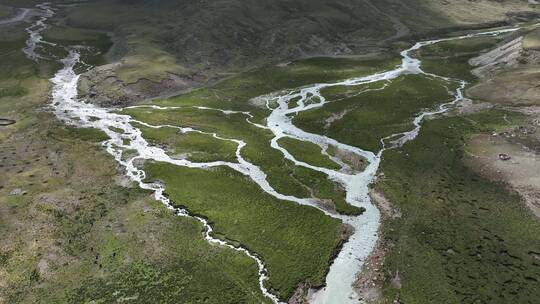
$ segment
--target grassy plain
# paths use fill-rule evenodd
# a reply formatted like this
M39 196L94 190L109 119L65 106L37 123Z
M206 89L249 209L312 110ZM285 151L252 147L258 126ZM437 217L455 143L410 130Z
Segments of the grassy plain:
M318 230L317 240L312 238L314 227L331 220L311 209L284 202L264 203L270 199L260 194L260 190L238 174L225 169L207 171L148 164L147 168L150 178L166 181L167 191L176 203L187 206L191 212L207 217L214 225L218 234L222 237L238 241L259 254L267 264L270 272L270 286L283 298L289 297L294 289L304 278L308 284L320 285L330 258L336 245L336 228ZM271 148L269 142L272 137L271 133L246 123L244 114L226 114L216 111L184 107L179 109L161 110L146 108L124 109L123 113L128 114L139 120L155 125L168 124L194 128L208 132L215 132L220 136L244 140L248 144L241 152L247 160L261 167L268 176L269 182L281 193L305 197L313 196L330 202L337 211L349 214L360 214L362 210L345 203L343 189L327 179L327 175L308 169L295 167L290 161L284 160L280 152ZM337 60L336 66L331 64L334 59L314 59L293 63L286 67L278 67L251 72L212 87L198 90L178 97L156 102L160 105L187 106L212 106L227 109L248 110L261 116L268 111L247 102L250 98L286 87L292 87L322 80L331 81L364 74L395 65L395 61L381 65L383 61ZM337 168L328 158L325 162L313 146L288 142L288 146L301 157L308 157L315 162ZM175 141L179 136L163 129L150 134L146 128L145 133L152 139L159 135L159 141L170 140ZM289 237L278 234L271 227L292 225L292 216L303 219L287 230ZM261 227L254 235L249 227ZM288 208L286 212L278 207L284 204ZM298 250L288 247L293 243L297 244ZM219 190L210 192L202 190L210 188ZM314 211L318 216L310 215ZM306 261L306 256L313 256ZM209 185L201 187L201 183Z
M104 159L107 155L93 154L81 159L80 153L87 148L85 142L99 142L106 138L97 131L36 125L50 131L48 137L51 142L62 146L70 160L79 159L75 169L64 159L56 160L66 164L57 174L69 174L62 178L78 181L70 183L68 192L60 181L48 181L55 198L61 201L73 195L73 191L84 193L73 209L69 203L53 208L43 208L44 219L40 224L55 232L44 237L46 243L51 241L58 245L51 247L61 257L41 260L35 257L48 254L41 249L31 253L22 249L6 253L6 271L14 293L5 293L5 298L22 302L29 302L41 298L47 301L83 302L92 300L105 302L136 297L142 301L152 298L165 302L178 300L180 294L185 301L215 303L264 302L257 287L256 270L253 261L229 250L206 244L200 234L200 225L193 221L174 217L147 200L145 194L122 189L109 182L114 176L109 166L106 176L85 176L94 163L112 164ZM281 211L289 225L298 225L287 230L288 239L276 239L272 246L255 237L245 225L229 234L231 205L225 205L229 211L210 219L217 223L223 220L225 229L218 225L216 231L224 230L223 236L235 240L247 232L246 244L261 255L268 264L271 279L270 286L284 298L289 297L298 284L305 281L314 285L322 284L326 270L338 240L339 224L315 210L280 201L281 208L291 208L294 212ZM219 112L194 110L185 114L167 113L170 124L178 123L250 141L245 156L266 166L272 182L285 189L284 193L310 196L303 183L318 187L315 192L318 197L333 200L337 209L344 212L357 214L362 211L344 203L342 190L317 172L295 168L290 162L283 161L280 153L269 147L270 134L247 124L243 115L224 115ZM169 134L173 129L146 130L144 135L158 143L169 144L180 152L196 152L193 160L207 161L224 157L230 161L234 146L222 141L215 141L206 136ZM346 70L344 62L333 69L323 64L325 60L319 59L306 64L292 63L297 79L291 86L308 83L320 78L331 79L344 78L354 73L372 71L376 67L354 59L345 61L351 67ZM102 34L54 27L47 36L59 43L99 45ZM287 82L274 83L271 87L265 86L272 73L253 72L259 84L254 91L245 92L251 85L242 80L231 96L250 97L286 86ZM198 185L183 185L170 191L198 192L200 180L192 179ZM211 89L204 92L214 98L211 103L199 103L196 105L216 105L219 100ZM45 190L26 192L24 199L44 194ZM151 116L157 124L166 120L157 111ZM164 253L149 259L150 247ZM229 103L234 107L254 108L245 104L245 97L242 103ZM244 191L235 190L235 197L261 190ZM24 267L13 261L12 254L24 261ZM72 150L73 137L78 138L77 152ZM265 226L278 228L275 223L258 224L264 230ZM288 184L289 174L295 174L296 182ZM39 283L40 289L21 289L22 284L31 288ZM306 219L302 223L289 218L293 216ZM100 186L94 180L101 180L109 186ZM213 270L213 265L231 265ZM139 289L141 285L148 286L142 294ZM40 264L49 267L50 271L42 270ZM32 274L26 280L22 273ZM264 236L280 234L265 232ZM43 123L55 119L49 116ZM261 219L251 214L249 219ZM283 69L282 76L291 72ZM326 227L319 232L320 224ZM122 207L116 205L120 198ZM21 205L23 211L29 205ZM312 258L304 259L306 253ZM55 224L49 223L53 217Z
M384 152L381 170L385 177L375 185L401 213L401 217L389 221L383 229L384 238L389 245L383 272L387 274L383 290L387 302L399 297L402 302L421 303L437 302L452 303L533 303L539 297L537 284L540 273L537 253L540 249L538 234L540 226L526 208L521 198L504 185L490 181L475 173L463 163L463 147L468 138L479 133L491 133L521 122L522 116L513 112L486 109L477 113L459 117L442 117L424 122L423 129L418 137L401 148ZM466 63L468 59L498 40L496 37L449 42L426 48L419 56L430 58L430 65L424 66L427 71L474 81Z
M299 283L304 282L313 286L320 286L324 281L327 267L337 246L341 223L337 220L329 218L316 209L285 201L280 201L265 193L256 184L230 169L222 168L207 170L172 167L166 164L150 163L145 166L149 181L160 180L166 183L168 193L176 205L187 207L190 212L208 218L218 237L242 244L262 257L268 268L269 280L268 285L283 299L290 297Z
M345 204L343 198L343 191L332 182L328 181L326 175L310 169L297 168L292 162L285 159L280 151L274 149L269 145L273 135L268 131L261 129L247 123L243 114L224 114L218 111L202 110L191 108L184 108L166 111L143 108L125 109L123 113L128 114L141 121L156 125L164 124L177 125L189 127L208 132L214 132L223 137L243 140L248 144L241 152L242 156L247 160L262 168L267 175L270 183L280 193L302 197L311 197L311 190L318 194L316 198L325 199L332 199L334 205L339 205L341 210L351 213L360 213L360 209ZM323 187L319 191L318 187Z
M224 80L213 86L205 88L197 89L189 93L156 102L161 105L198 105L239 110L252 110L257 114L257 108L249 100L259 96L286 89L292 89L310 84L336 81L369 74L378 71L392 68L400 62L395 58L380 57L368 59L358 59L314 58L296 61L283 65L270 65ZM264 110L264 105L258 104L259 112Z
M540 276L540 270L535 252L540 252L540 226L528 211L519 197L500 184L490 182L474 173L462 163L464 138L476 132L491 132L494 125L506 124L504 117L512 117L512 113L488 112L460 118L447 118L426 122L423 131L417 139L402 148L385 153L382 169L385 174L384 180L377 185L403 214L402 218L392 221L385 229L385 236L393 244L386 259L385 270L392 274L387 282L385 293L390 300L399 292L402 301L414 302L475 303L479 302L500 303L533 303L538 297L537 281ZM399 290L391 287L390 280L399 271L402 286Z
M335 170L339 170L341 166L334 162L327 156L321 153L321 148L315 144L294 139L294 138L284 137L278 141L279 145L286 149L294 156L297 160L305 162L312 165L331 169Z
M227 161L232 162L237 162L236 155L237 144L233 142L217 139L209 135L192 132L183 134L176 129L170 128L163 128L155 129L142 126L138 126L142 133L143 137L155 145L166 145L171 155L186 154L187 159L196 162Z
M258 290L256 265L252 260L229 249L208 244L202 237L202 226L194 220L179 218L151 198L148 193L132 188L124 188L118 184L116 165L93 138L90 142L85 134L67 131L46 114L41 114L41 122L47 124L47 130L28 137L29 142L21 141L7 149L3 156L16 151L19 158L15 160L8 158L8 176L2 182L2 207L6 212L2 218L4 234L11 237L2 245L4 283L11 287L2 292L1 297L12 303L47 303L114 302L129 298L144 302L155 301L170 303L181 301L217 303L266 302ZM25 195L10 197L9 192L17 188L24 189Z

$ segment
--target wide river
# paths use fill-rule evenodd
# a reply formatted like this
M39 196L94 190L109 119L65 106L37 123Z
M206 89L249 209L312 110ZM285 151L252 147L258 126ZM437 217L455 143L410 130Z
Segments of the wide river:
M246 248L234 246L212 236L212 228L205 219L193 216L186 210L175 208L164 194L165 186L155 183L144 183L145 172L137 166L141 159L168 163L172 166L183 166L193 168L206 168L218 166L227 166L251 178L262 190L279 199L316 208L328 215L352 226L354 231L330 267L326 280L326 287L313 292L309 299L311 303L340 304L361 302L353 286L365 260L371 252L377 240L380 221L380 212L372 203L368 194L368 187L374 181L384 151L404 144L416 137L420 130L422 122L426 117L443 113L464 99L463 92L465 81L448 78L424 72L421 68L421 60L412 57L413 52L425 46L445 41L506 33L517 29L504 29L455 37L419 42L401 52L401 64L390 70L332 83L319 83L289 90L284 93L262 96L270 113L266 120L266 125L250 122L251 113L228 110L197 107L202 111L220 111L227 114L240 114L246 116L246 121L258 127L270 130L275 136L269 144L297 165L324 173L332 180L342 185L346 192L346 199L349 204L367 209L361 216L347 216L324 209L313 199L296 197L280 194L268 182L265 173L257 166L245 160L240 153L247 143L239 139L224 138L217 134L174 125L149 125L112 110L95 106L77 98L77 88L79 77L74 68L80 61L80 47L75 46L67 47L69 55L61 61L63 66L51 80L53 84L51 106L57 117L68 124L99 129L110 137L102 144L116 161L124 167L127 176L142 188L153 191L156 199L180 216L197 218L205 227L204 237L207 241L236 250L255 260L259 267L259 283L262 293L274 303L280 303L279 299L268 291L264 283L267 278L265 267L261 258ZM383 148L379 151L366 151L359 148L341 143L328 137L303 131L292 123L293 115L308 110L322 107L328 102L320 91L325 88L339 86L358 86L375 83L381 84L378 90L384 90L385 84L405 74L418 74L443 80L456 90L450 93L455 97L452 102L442 104L434 109L419 113L416 117L411 117L412 126L410 130L381 139ZM196 132L237 144L236 163L221 161L205 163L196 163L183 159L176 159L169 156L166 151L147 142L137 124L155 128L177 128L181 133ZM300 161L278 144L278 139L288 137L315 144L321 147L323 153L342 166L339 171L316 166ZM39 53L40 45L48 43L42 39L41 32L47 28L46 21L55 12L50 6L43 4L36 7L41 17L27 29L29 36L24 52L33 60L45 59ZM368 166L361 172L356 172L342 161L325 153L330 145L368 160ZM140 105L165 111L170 108L150 105Z

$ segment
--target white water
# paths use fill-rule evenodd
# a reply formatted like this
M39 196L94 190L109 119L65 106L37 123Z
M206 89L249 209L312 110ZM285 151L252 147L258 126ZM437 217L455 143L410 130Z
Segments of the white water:
M43 3L36 6L40 15L39 19L33 23L30 27L26 28L26 30L29 35L29 37L26 42L26 46L23 50L27 57L35 61L43 57L36 52L36 48L41 44L46 44L53 45L55 44L44 41L41 33L49 26L44 22L55 14L51 8L49 3Z
M241 114L247 116L246 121L258 127L271 130L275 136L271 143L272 147L281 151L286 158L301 166L325 173L331 179L343 185L346 191L346 201L352 205L366 208L364 215L355 217L345 216L329 210L323 209L312 199L289 196L278 193L268 182L265 173L258 167L245 160L241 155L241 150L247 144L240 139L227 139L215 134L178 126L166 125L154 126L135 120L131 117L89 104L77 99L77 85L79 77L74 71L74 66L79 62L80 56L76 47L72 48L68 57L62 60L63 66L51 80L53 84L52 97L52 107L58 118L69 124L100 129L108 135L110 139L103 143L108 153L125 168L127 176L142 188L153 191L156 199L180 216L191 217L201 222L205 228L204 237L208 242L222 245L243 253L255 260L259 268L259 284L262 293L274 303L279 303L278 299L265 288L264 283L267 278L264 264L258 256L245 248L237 247L212 237L212 228L205 219L190 215L186 210L173 207L170 200L164 195L165 186L155 183L144 183L145 172L136 166L137 160L150 160L192 168L206 168L218 166L227 166L249 177L266 192L279 199L313 207L354 227L354 232L332 264L326 280L326 287L314 293L310 301L314 303L358 303L359 299L352 285L366 258L372 250L376 240L380 217L378 209L372 204L368 195L368 188L375 178L380 162L384 149L391 148L402 145L416 137L421 127L421 122L428 116L445 112L449 106L463 100L462 92L465 82L425 73L421 70L419 60L410 57L411 52L436 42L486 35L494 35L515 30L509 29L451 38L420 42L401 53L402 61L401 65L392 70L333 83L318 84L291 91L280 96L267 97L267 106L271 111L265 126L250 121L251 113L201 107L196 107L200 110L220 111L226 114ZM423 74L427 77L436 77L452 83L456 82L460 85L453 94L454 100L434 110L420 113L413 121L414 128L406 132L393 135L380 140L386 148L375 153L340 143L328 137L306 132L292 125L292 114L323 106L327 101L320 93L321 89L336 86L355 86L384 81L391 81L404 74ZM236 154L237 162L220 161L204 163L194 163L184 159L176 159L169 156L165 150L150 145L142 136L141 130L136 127L137 123L153 128L175 128L184 133L197 132L222 140L235 142L237 146ZM285 149L279 146L278 140L283 137L290 137L317 144L325 151L331 145L364 158L370 163L363 172L353 172L342 170L333 170L315 166L297 160ZM46 27L45 20L52 15L52 11L47 5L42 5L43 15L34 25L28 28L30 36L25 53L32 59L41 58L35 51L38 44L43 43L40 32ZM162 107L149 105L140 107L149 107L157 110L178 109L178 107ZM308 103L309 99L318 96L317 103ZM288 104L299 97L294 106ZM123 154L129 150L130 157ZM270 104L278 104L273 109Z
M357 217L347 217L343 220L355 228L354 233L334 261L326 278L326 287L314 293L309 302L314 303L358 303L360 299L352 285L355 281L365 260L373 249L376 241L380 218L379 210L371 203L368 193L370 184L374 181L384 150L402 145L416 137L420 131L421 123L426 117L443 113L452 105L464 100L463 92L466 82L426 73L421 70L421 61L411 57L411 53L425 46L443 41L463 39L483 35L494 35L515 30L515 29L502 30L468 35L457 37L420 42L401 52L402 60L401 65L392 70L333 83L317 84L303 88L285 95L270 98L267 107L273 111L268 118L268 126L275 136L270 145L282 152L286 158L301 166L325 173L333 180L342 184L346 190L347 194L346 199L349 204L367 209L365 213ZM440 105L437 109L423 112L416 116L413 121L414 128L409 131L389 136L381 140L383 149L375 153L340 143L328 137L303 131L292 124L292 117L297 113L311 109L322 107L327 101L320 93L322 89L335 86L355 86L384 81L391 81L404 74L420 74L445 80L449 83L457 82L459 86L453 93L454 98L452 102ZM329 145L366 158L369 164L363 172L348 174L338 171L311 165L297 160L285 149L278 144L278 140L284 137L290 137L300 140L317 144L325 151ZM299 99L294 107L289 104L292 100ZM320 100L316 103L307 103L308 100ZM269 106L275 103L279 104L274 109Z

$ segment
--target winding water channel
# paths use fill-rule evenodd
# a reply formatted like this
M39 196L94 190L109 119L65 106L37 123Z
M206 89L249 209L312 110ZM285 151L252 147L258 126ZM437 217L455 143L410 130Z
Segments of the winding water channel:
M268 291L264 285L267 275L262 259L248 249L234 246L212 236L212 228L205 219L190 215L187 210L173 207L172 203L164 194L165 186L155 183L144 183L145 172L136 166L140 160L149 160L192 168L206 168L220 166L227 166L247 176L264 191L281 200L313 207L354 227L354 232L331 265L326 280L326 287L313 293L310 303L358 303L359 299L352 285L365 260L374 247L380 222L380 211L371 203L368 193L368 187L375 179L384 150L394 148L414 139L420 130L422 121L427 117L445 112L453 105L463 100L464 81L425 73L421 68L421 61L410 56L413 52L425 46L444 41L462 39L486 35L496 35L516 29L505 29L450 38L419 42L401 52L402 61L400 65L391 70L332 83L321 83L290 90L280 96L268 95L266 107L271 111L264 125L251 122L251 113L199 107L200 111L220 111L226 114L240 114L246 116L246 121L257 127L270 130L275 136L270 143L272 147L282 152L284 157L301 166L327 174L330 179L342 185L346 191L346 199L349 204L367 209L361 216L347 216L322 208L314 199L293 197L279 193L268 183L265 173L257 166L244 159L240 153L247 144L240 139L225 138L213 133L172 125L151 125L135 120L131 116L122 114L87 103L77 98L77 88L79 76L73 69L80 61L79 47L68 47L69 55L60 62L64 65L51 80L53 84L51 106L57 117L68 124L99 129L110 137L103 144L109 154L125 168L126 175L142 188L153 191L155 198L178 215L198 219L205 228L204 237L208 242L231 248L244 254L255 260L259 268L259 283L262 293L274 303L280 303L279 299ZM441 79L458 89L451 93L454 97L452 102L441 104L438 108L420 113L414 118L412 130L381 139L384 149L375 152L344 144L325 136L306 132L293 125L292 118L297 113L324 106L328 102L320 91L325 88L339 86L357 86L374 83L384 84L406 74L418 74ZM237 146L235 163L222 161L196 163L183 159L175 159L169 156L165 150L150 144L144 139L138 124L153 128L174 128L183 133L196 132L222 140L234 142ZM316 144L325 152L330 145L366 159L369 164L361 173L348 170L334 170L316 166L300 161L278 144L278 139L288 137ZM30 59L37 60L43 57L36 51L43 42L41 33L46 27L45 21L55 13L48 5L40 5L41 17L27 29L29 36L25 52ZM171 108L146 105L141 106L165 111Z

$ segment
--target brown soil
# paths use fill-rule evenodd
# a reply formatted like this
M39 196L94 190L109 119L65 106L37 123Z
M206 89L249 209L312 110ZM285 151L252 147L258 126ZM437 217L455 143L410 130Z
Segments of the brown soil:
M131 84L121 80L117 75L117 70L120 63L100 66L93 69L82 75L79 82L79 93L81 97L86 99L90 102L98 105L107 107L116 106L127 106L151 99L161 98L165 98L179 94L191 88L200 86L204 81L203 77L196 75L179 75L172 73L166 73L160 80L141 78Z
M475 136L468 141L466 145L466 154L465 163L478 173L492 180L505 183L521 194L527 205L535 216L540 218L540 155L520 144L516 142L512 142L512 134L507 139L504 133L499 134L482 134ZM507 155L511 158L506 160L500 155Z
M520 67L506 71L492 78L483 80L477 85L472 88L468 91L468 95L474 99L487 101L499 104L528 105L540 105L540 65L532 65L534 66Z

